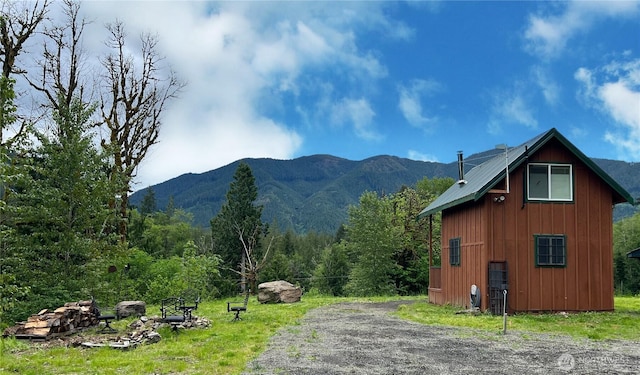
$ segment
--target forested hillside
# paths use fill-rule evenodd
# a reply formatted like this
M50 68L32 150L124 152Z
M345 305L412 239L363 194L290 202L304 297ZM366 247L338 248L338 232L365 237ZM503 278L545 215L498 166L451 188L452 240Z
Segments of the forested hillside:
M276 221L281 228L291 228L300 233L311 231L332 233L347 219L347 206L356 204L363 192L394 193L404 186L411 186L424 177L457 177L457 166L455 162L449 163L422 162L390 156L378 156L360 161L352 161L328 155L313 155L290 160L258 159L247 159L243 160L252 168L258 188L258 203L264 206L263 221L269 223ZM233 175L240 161L200 174L185 174L152 187L159 209L164 209L172 196L175 206L193 214L195 226L209 227L209 220L218 213ZM635 197L640 197L640 164L609 160L595 159L593 160ZM635 211L629 204L616 208L616 219L629 216ZM138 205L146 193L144 189L133 194L131 198L132 204ZM482 159L492 153L491 152L471 156L467 159Z

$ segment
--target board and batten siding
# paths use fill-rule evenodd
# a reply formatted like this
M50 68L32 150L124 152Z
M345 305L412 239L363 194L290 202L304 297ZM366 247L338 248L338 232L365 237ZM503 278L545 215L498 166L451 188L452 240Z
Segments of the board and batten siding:
M524 199L526 179L526 161L510 173L510 194L496 193L487 193L479 200L444 210L442 217L442 296L445 303L468 307L470 286L476 283L482 292L481 309L487 309L488 291L488 279L487 270L489 261L506 261L508 268L508 307L510 311L604 311L613 310L613 233L612 222L613 192L607 184L569 150L554 139L528 158L530 162L567 163L572 165L574 202L529 202ZM558 234L566 236L566 267L536 267L534 236L538 234ZM449 261L449 239L461 238L461 251L460 266L450 266ZM496 202L493 198L505 195L505 202ZM496 189L505 189L504 182L500 182Z
M510 192L503 203L497 203L490 199L485 199L484 206L489 212L487 247L491 261L507 261L509 274L509 310L514 311L613 311L613 236L612 219L613 193L609 186L568 150L555 141L551 141L543 148L529 158L529 162L567 163L572 165L574 200L568 203L546 202L528 202L524 200L526 177L526 162L510 174ZM566 267L536 267L535 248L534 238L536 234L566 235Z
M459 306L469 307L470 301L470 289L473 284L477 285L481 291L486 290L487 276L487 261L484 240L486 236L486 226L487 218L482 216L486 213L479 204L468 204L444 211L442 217L442 277L441 281L443 297L446 303ZM460 266L450 266L449 257L450 253L449 240L454 238L460 238ZM486 306L485 298L481 298L481 306Z

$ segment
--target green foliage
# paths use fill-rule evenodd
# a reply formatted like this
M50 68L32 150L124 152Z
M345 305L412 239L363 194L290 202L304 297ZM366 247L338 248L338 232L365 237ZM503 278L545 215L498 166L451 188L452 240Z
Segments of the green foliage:
M193 241L188 241L183 252L181 273L178 276L179 280L185 285L185 289L191 289L197 291L199 295L209 299L218 296L218 291L215 285L220 276L219 268L220 258L212 255L198 254L198 248Z
M0 145L5 146L3 136L4 130L16 121L16 112L17 108L14 102L15 98L14 85L16 80L1 75L0 78Z
M55 307L71 300L86 299L82 291L86 279L92 277L87 272L86 266L95 255L93 251L97 247L108 253L114 240L106 230L113 212L108 208L114 191L105 170L108 170L108 159L94 144L89 120L95 108L75 99L67 106L61 95L57 109L53 114L54 126L49 133L35 132L31 135L39 141L36 147L22 150L11 160L17 173L9 183L10 193L5 195L6 208L3 222L4 240L3 263L14 274L20 288L29 287L29 297L17 302L12 312L12 319L17 319L46 307Z
M290 258L280 250L275 250L274 254L269 258L268 264L262 271L259 276L259 281L264 282L278 280L285 280L289 281L294 279L291 272L291 258Z
M380 198L374 193L366 192L361 196L360 205L351 207L349 213L349 221L346 227L346 235L339 235L345 238L346 254L351 264L349 282L346 287L347 293L358 295L393 294L413 295L427 292L429 269L429 218L417 219L418 213L452 184L454 180L447 178L430 180L425 178L417 183L417 190L404 186L397 193ZM433 244L433 259L439 260L439 249L440 221L437 216L432 222Z
M339 242L326 247L322 253L320 261L315 271L312 284L320 293L335 296L343 296L346 294L345 287L347 283L350 270L345 243Z
M640 248L640 213L636 213L634 216L622 220L614 224L614 278L616 293L624 295L636 295L640 294L640 260L627 258L627 253L635 249Z
M188 242L181 256L157 259L138 257L144 262L131 262L131 271L136 270L138 265L142 267L144 271L140 272L139 279L134 275L128 275L137 285L136 290L141 291L141 298L150 303L159 303L162 299L172 296L180 295L184 291L189 289L195 291L203 298L214 298L219 294L216 284L220 275L218 269L220 261L217 257L208 255L197 255L197 248L193 242Z
M272 243L271 250L265 267L260 273L259 281L263 282L277 280L285 280L301 286L305 291L309 291L316 277L314 273L319 265L321 255L325 248L333 243L333 238L327 234L320 234L312 232L302 235L296 235L290 228L283 235L276 224L272 224L268 230L268 234L263 240L263 248L266 248L271 241ZM345 278L347 273L342 274Z
M157 209L156 203L155 194L154 190L150 187L146 188L146 193L143 198L140 207L140 212L142 216L148 215L155 212Z
M14 268L6 264L9 259L13 258L11 248L9 244L11 238L15 235L15 231L10 224L10 212L16 208L7 205L7 199L12 186L19 178L21 170L14 165L11 155L10 142L5 142L3 135L5 130L16 121L16 107L14 103L15 95L13 88L15 81L2 75L0 79L0 330L7 320L6 315L15 308L16 303L28 295L29 287L23 286L17 281Z
M430 203L443 193L450 187L454 184L455 180L450 177L438 178L434 178L430 179L425 177L416 183L416 189L421 198L425 201Z
M247 241L252 238L256 240L255 245L259 245L257 239L262 236L263 226L261 219L262 207L254 204L258 194L254 176L249 166L245 163L240 163L235 173L226 196L226 201L218 214L211 220L212 238L215 253L221 257L224 269L223 276L228 282L223 293L234 293L237 275L234 271L238 272L245 266L241 265L246 261L245 249L240 239L240 235ZM257 247L255 255L258 260L261 255Z
M291 270L294 279L303 289L307 290L310 288L314 272L318 265L322 251L328 246L333 243L333 239L331 235L317 233L312 231L303 236L299 236L294 245L295 253L290 257L291 261Z
M180 209L171 209L171 216L164 212L157 212L143 215L136 210L130 211L130 223L129 240L130 246L139 248L151 255L158 258L166 258L174 256L182 256L182 251L189 241L192 241L197 230L191 226L191 215Z
M16 302L26 297L29 293L29 287L19 287L16 282L14 275L6 273L0 273L0 331L5 325L4 315L10 312L15 308Z
M112 257L99 257L90 264L91 273L96 276L92 279L87 281L86 294L94 297L101 305L112 306L122 300L140 299L148 303L159 303L162 299L172 296L181 295L184 290L192 290L196 292L204 299L212 299L219 295L217 287L219 280L219 259L211 255L199 254L197 246L190 240L185 246L181 256L174 256L167 258L156 258L139 249L127 249ZM111 267L116 272L108 272Z
M393 223L393 201L387 197L378 197L376 193L366 191L362 196L358 207L351 207L349 211L348 241L346 245L349 251L355 255L356 262L351 270L349 281L345 287L350 295L361 296L388 295L397 294L392 278L396 271L397 265L394 261L393 256L394 252L401 247L401 232L399 227Z

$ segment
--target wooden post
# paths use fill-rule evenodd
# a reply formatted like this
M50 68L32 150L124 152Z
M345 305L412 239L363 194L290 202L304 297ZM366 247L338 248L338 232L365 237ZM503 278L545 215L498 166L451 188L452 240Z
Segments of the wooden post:
M433 238L432 226L433 222L433 215L429 215L429 267L431 268L433 265Z

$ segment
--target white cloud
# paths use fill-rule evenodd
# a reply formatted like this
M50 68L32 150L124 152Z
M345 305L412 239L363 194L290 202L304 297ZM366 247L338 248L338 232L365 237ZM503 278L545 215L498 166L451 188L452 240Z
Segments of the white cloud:
M423 112L422 101L422 96L430 96L433 92L438 90L440 86L436 81L417 79L412 81L410 85L406 86L402 85L398 85L399 98L398 107L405 118L412 126L420 128L425 128L428 124L433 122L436 119L427 117Z
M593 76L591 71L581 66L574 74L574 78L581 84L578 91L578 99L587 105L591 105L589 103L594 95L595 87Z
M307 126L322 126L330 120L341 126L350 126L358 137L370 141L382 139L374 127L375 110L367 96L378 80L387 76L387 70L375 50L362 50L359 46L361 31L378 32L390 38L405 40L413 37L413 30L402 22L394 21L384 11L385 4L377 2L319 3L307 2L268 3L250 2L165 1L150 3L146 1L118 2L91 1L82 3L82 11L93 23L85 29L84 46L89 56L101 56L106 52L103 42L107 36L102 24L120 19L127 29L132 53L136 51L137 35L149 31L158 35L160 52L187 84L180 97L167 107L160 136L160 142L140 168L137 181L144 187L187 172L204 172L245 157L291 158L304 143L303 130L272 114L285 109L284 101L304 95L317 101L311 104L286 103L290 111L296 112ZM348 85L350 92L338 94L333 85Z
M591 70L584 68L578 69L574 75L575 79L581 84L578 94L583 104L591 108L595 108L613 119L618 127L611 129L607 129L605 133L605 140L616 146L623 158L640 159L640 59L628 61L614 61L602 67Z
M418 151L413 150L409 150L408 153L408 158L413 160L429 162L437 162L439 161L437 157L433 155L429 154L422 153Z
M518 87L510 90L499 91L493 94L492 99L493 103L490 112L490 119L488 125L488 131L492 134L499 134L505 126L524 126L531 129L537 129L538 123L534 113L530 107L522 89Z
M570 2L552 3L552 14L530 15L528 24L524 34L526 42L525 49L531 53L544 59L550 59L559 56L565 48L569 40L577 34L588 31L595 23L607 18L623 18L634 19L640 11L640 1L585 1L575 0Z
M205 127L199 130L197 136L183 130L172 128L162 134L162 140L153 150L143 165L138 181L163 181L178 175L174 171L193 172L202 172L210 170L212 165L225 165L240 159L250 157L263 157L267 156L278 159L285 159L290 157L294 151L300 147L302 140L298 134L267 118L259 117L244 118L243 114L237 113L210 113L211 123L222 122L227 126L215 126ZM147 187L140 184L135 188L142 188ZM149 165L156 166L152 168L145 168ZM187 165L189 170L184 170Z
M605 107L613 118L619 123L627 125L631 128L640 130L640 91L635 91L629 86L627 82L617 81L618 82L606 83L599 90L600 97Z
M541 91L546 103L552 106L556 106L558 104L560 93L560 89L558 85L550 76L550 72L539 66L535 66L532 70L533 79L535 83Z
M332 114L332 119L334 123L339 124L349 123L353 125L355 134L360 138L367 140L379 140L383 137L374 129L373 120L375 113L371 107L370 103L366 99L362 98L358 99L344 98L333 106Z
M573 139L584 138L588 136L589 135L589 131L583 127L571 126L570 129L571 138Z

